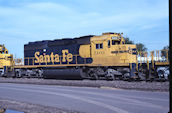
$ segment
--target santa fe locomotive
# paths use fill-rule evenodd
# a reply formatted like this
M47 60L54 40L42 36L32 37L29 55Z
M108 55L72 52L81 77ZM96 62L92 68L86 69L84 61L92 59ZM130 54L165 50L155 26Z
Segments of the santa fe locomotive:
M157 66L155 69L155 62L154 60L150 62L142 63L138 62L138 53L136 47L136 45L132 44L125 44L125 41L121 33L114 33L108 32L110 33L104 33L99 36L90 35L72 39L70 38L51 40L47 40L32 42L28 42L30 43L24 45L24 59L13 59L13 55L7 53L7 49L1 45L1 51L0 49L1 55L0 62L1 76L24 77L33 77L48 78L71 79L85 79L83 78L92 79L105 79L109 80L120 79L133 79L137 80L142 79L146 79L159 78L157 74ZM167 66L170 64L166 63L162 66ZM161 63L159 66L162 67Z

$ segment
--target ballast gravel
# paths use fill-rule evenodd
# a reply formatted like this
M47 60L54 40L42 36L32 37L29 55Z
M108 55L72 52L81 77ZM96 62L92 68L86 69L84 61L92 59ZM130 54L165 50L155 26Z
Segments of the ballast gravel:
M0 77L0 83L12 83L29 84L47 85L53 85L70 86L87 87L96 87L100 88L105 87L115 88L124 89L144 90L145 91L163 91L168 92L169 90L169 81L163 82L159 82L155 81L151 82L141 81L133 81L131 82L119 80L112 81L100 80L63 80L47 79L29 78L6 78Z

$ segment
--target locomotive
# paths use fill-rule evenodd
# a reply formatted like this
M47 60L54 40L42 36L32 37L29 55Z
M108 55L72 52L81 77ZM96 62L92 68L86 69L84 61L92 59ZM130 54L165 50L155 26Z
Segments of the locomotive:
M32 42L28 42L30 43L24 45L24 59L13 60L12 56L9 60L12 63L9 65L4 65L0 67L2 71L1 72L2 76L25 77L53 78L62 79L105 79L109 80L120 79L130 80L132 79L136 80L143 79L147 79L151 76L145 77L155 71L153 68L154 65L146 63L138 63L138 59L137 57L138 53L135 44L126 44L122 33L116 33L108 32L103 34L99 36L92 35L84 36L76 38L68 38L52 40L47 40ZM13 74L9 74L10 71Z

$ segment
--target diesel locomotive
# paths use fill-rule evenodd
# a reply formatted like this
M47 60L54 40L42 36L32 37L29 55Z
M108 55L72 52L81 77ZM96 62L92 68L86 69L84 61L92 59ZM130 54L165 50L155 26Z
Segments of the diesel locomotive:
M123 37L123 33L116 33L108 32L103 34L99 36L89 35L76 38L68 38L52 40L47 40L32 42L28 42L30 43L24 45L24 59L18 59L14 60L12 56L13 55L5 56L9 59L0 59L0 63L1 62L9 61L8 65L1 63L0 67L1 69L1 76L26 77L54 78L65 79L85 79L83 78L92 79L105 79L109 80L120 79L136 79L134 80L149 78L152 76L146 76L155 71L152 64L154 62L148 63L138 63L138 53L135 44L126 44ZM5 54L2 48L0 53Z

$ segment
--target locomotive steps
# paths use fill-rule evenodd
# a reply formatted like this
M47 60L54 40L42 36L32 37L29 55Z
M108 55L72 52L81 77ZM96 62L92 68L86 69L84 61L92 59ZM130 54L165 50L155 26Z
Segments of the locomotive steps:
M118 80L114 81L96 80L60 80L46 79L28 78L6 78L0 77L0 83L12 83L25 84L29 84L46 85L51 85L68 86L86 87L95 87L100 88L113 90L118 89L129 89L136 90L153 91L163 91L168 92L169 90L169 82L144 82L146 81L134 82L122 81Z

